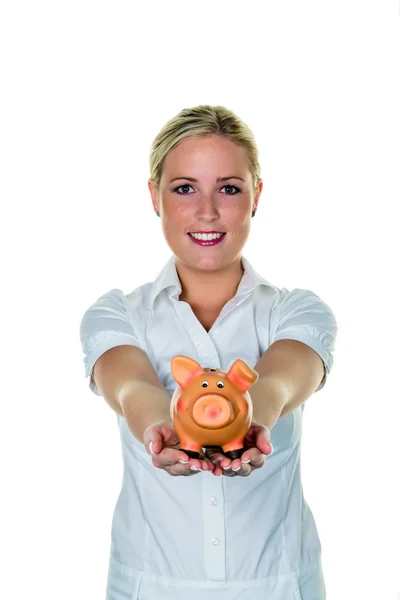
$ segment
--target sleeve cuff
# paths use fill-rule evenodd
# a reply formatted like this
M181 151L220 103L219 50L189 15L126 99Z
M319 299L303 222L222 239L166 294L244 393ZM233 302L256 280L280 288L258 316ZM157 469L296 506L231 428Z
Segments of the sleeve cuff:
M89 384L90 389L97 395L102 396L94 382L92 376L94 366L99 357L111 348L123 345L130 345L136 347L140 347L140 345L132 342L132 336L127 334L119 334L121 335L114 336L95 347L84 359L85 373L85 377L90 377Z

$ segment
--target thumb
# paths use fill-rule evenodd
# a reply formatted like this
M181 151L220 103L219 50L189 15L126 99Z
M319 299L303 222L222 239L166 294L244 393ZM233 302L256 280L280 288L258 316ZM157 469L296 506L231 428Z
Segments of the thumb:
M159 454L163 447L163 437L160 432L153 427L149 427L145 432L143 438L144 443L145 447L149 450L150 454Z
M266 426L261 426L256 429L256 444L258 448L262 453L267 455L272 454L273 450L273 445L272 447L270 431Z
M161 443L161 448L159 447L158 440L154 440L149 443L149 448L151 453L154 454L159 454L160 450L161 452L162 445Z

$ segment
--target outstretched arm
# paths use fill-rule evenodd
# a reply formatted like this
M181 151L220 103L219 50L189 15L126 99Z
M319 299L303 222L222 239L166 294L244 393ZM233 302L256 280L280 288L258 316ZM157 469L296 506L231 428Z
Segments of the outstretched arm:
M253 405L253 417L256 422L266 426L271 431L278 419L299 407L317 390L324 376L324 365L320 356L309 346L297 340L285 339L274 342L264 353L254 368L259 373L259 379L249 390Z

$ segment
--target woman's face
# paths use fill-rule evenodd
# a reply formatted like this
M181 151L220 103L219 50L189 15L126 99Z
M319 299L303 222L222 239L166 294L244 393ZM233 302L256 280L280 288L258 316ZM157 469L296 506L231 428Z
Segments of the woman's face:
M190 268L206 270L216 270L227 266L240 256L250 231L251 212L256 210L262 187L261 179L255 191L253 187L252 177L248 167L245 150L224 137L213 134L206 137L194 137L186 138L170 151L165 160L159 190L155 189L151 181L148 183L153 203L154 210L160 212L162 228L167 244L178 259ZM189 233L214 232L225 233L217 245L203 246L196 244Z

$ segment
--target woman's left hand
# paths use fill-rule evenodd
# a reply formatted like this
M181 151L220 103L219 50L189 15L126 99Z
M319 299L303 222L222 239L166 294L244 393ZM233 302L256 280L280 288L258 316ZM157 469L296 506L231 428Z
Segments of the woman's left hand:
M247 434L244 440L244 451L241 457L233 460L230 459L223 454L221 447L209 447L205 449L205 455L214 465L213 474L217 476L223 475L228 476L249 476L253 470L261 468L264 464L266 455L270 455L273 450L270 440L270 432L268 428L253 421Z

